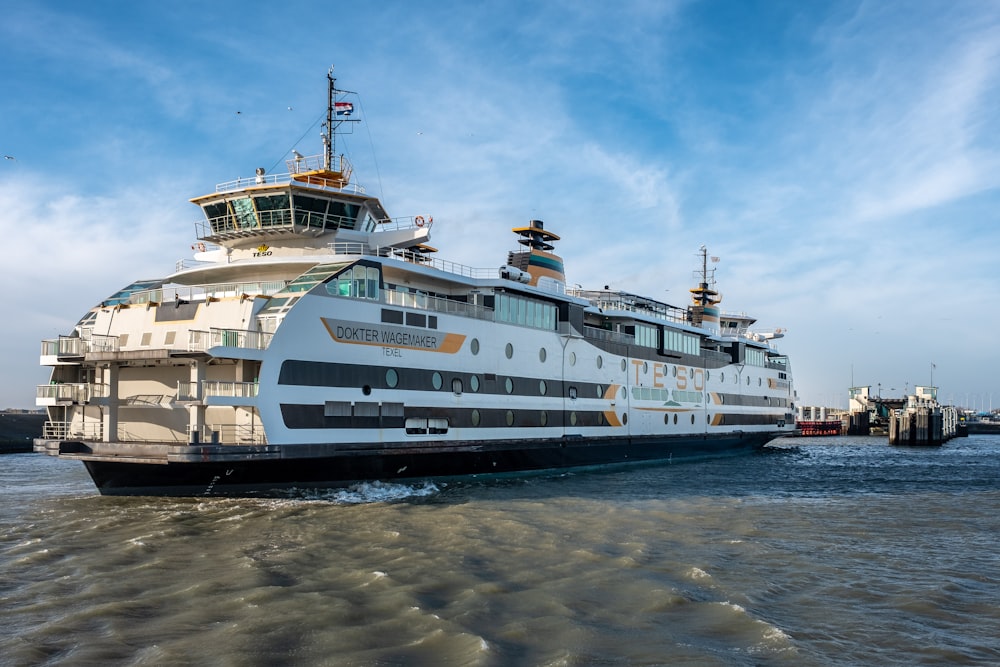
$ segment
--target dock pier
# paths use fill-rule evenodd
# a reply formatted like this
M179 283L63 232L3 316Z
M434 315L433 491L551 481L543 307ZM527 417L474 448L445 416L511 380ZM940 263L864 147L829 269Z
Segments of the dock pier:
M852 387L851 392L850 434L883 434L888 434L889 444L905 446L938 446L955 437L963 434L960 430L958 410L953 407L940 405L937 401L937 386L916 386L913 393L902 399L870 395L870 387Z
M957 435L957 411L952 407L923 407L899 410L889 417L889 444L907 446L940 445Z

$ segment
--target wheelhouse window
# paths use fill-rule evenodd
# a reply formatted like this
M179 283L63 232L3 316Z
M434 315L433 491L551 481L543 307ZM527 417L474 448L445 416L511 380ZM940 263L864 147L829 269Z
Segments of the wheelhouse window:
M261 227L265 228L270 227L286 226L290 224L291 220L291 216L290 201L288 193L284 192L279 194L255 196L254 198Z

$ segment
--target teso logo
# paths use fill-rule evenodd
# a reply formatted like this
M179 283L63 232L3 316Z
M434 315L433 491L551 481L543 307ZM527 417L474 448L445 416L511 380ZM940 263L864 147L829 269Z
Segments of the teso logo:
M271 256L272 252L269 247L269 246L265 244L260 244L256 249L256 250L253 254L254 257L258 257Z

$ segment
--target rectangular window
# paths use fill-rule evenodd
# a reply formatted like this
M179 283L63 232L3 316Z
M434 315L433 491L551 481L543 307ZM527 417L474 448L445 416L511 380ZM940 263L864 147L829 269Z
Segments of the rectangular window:
M365 289L366 283L366 268L362 266L355 266L353 269L353 282L351 292L351 297L365 298L366 293Z
M255 209L252 200L248 197L233 200L232 203L237 225L240 228L245 229L256 228L258 227Z
M399 311L386 309L382 309L381 314L381 321L384 323L399 324L403 324L404 320L404 315L403 311Z
M379 269L374 267L367 267L367 285L366 290L367 298L374 300L379 300Z

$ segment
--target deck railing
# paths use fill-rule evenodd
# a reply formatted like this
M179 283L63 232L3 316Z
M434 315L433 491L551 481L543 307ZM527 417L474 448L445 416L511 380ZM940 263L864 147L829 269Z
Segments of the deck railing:
M101 441L103 437L103 423L98 421L74 422L47 421L43 425L42 435L43 439L61 440L80 439L92 441Z
M259 383L251 382L244 382L222 381L207 380L202 382L202 397L207 398L213 396L241 398L249 398L256 397L258 392Z
M273 337L272 333L256 331L218 328L211 328L207 331L201 330L189 330L188 351L205 351L213 347L224 346L248 349L263 350L267 349Z
M109 396L109 385L89 383L52 383L45 385L37 385L36 390L36 400L45 401L79 403L88 403L94 398L101 398Z
M493 320L493 310L484 306L411 292L403 292L391 290L384 290L385 304L427 310L449 314L454 314L484 320Z

